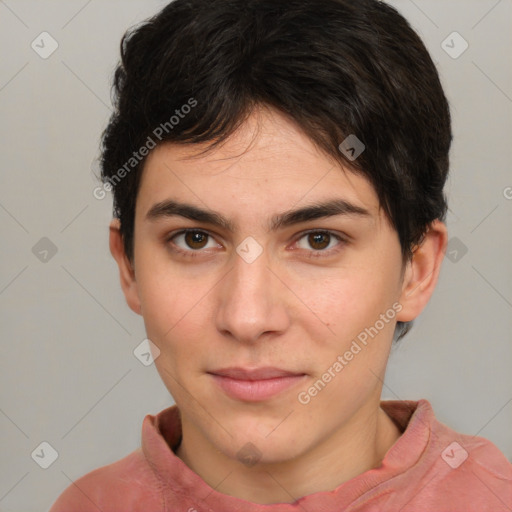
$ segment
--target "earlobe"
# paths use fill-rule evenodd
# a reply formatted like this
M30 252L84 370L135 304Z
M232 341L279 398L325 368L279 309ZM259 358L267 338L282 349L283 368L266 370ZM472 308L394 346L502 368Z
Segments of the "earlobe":
M120 230L120 224L119 219L113 219L110 224L109 243L111 253L118 265L120 274L120 283L129 307L137 314L141 314L141 306L138 294L137 285L134 269L127 257L124 248L123 239Z
M411 261L408 262L405 270L400 301L402 309L397 316L397 321L408 322L417 317L425 307L433 293L437 283L447 244L447 228L443 222L436 220L430 226L421 243L415 248Z

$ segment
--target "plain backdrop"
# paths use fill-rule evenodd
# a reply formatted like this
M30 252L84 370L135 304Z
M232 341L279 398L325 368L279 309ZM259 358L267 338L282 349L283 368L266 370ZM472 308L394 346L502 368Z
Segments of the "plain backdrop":
M118 270L108 250L108 224L111 218L111 196L98 201L95 197L99 137L110 115L110 81L118 56L120 38L127 28L158 11L166 2L155 0L92 0L52 1L0 0L0 131L1 159L0 215L1 243L0 294L1 321L0 424L2 455L0 462L0 511L46 511L65 487L85 473L123 457L139 446L142 420L146 414L154 414L173 403L153 365L145 367L132 353L145 337L143 321L127 307L119 285ZM512 172L512 70L510 56L512 45L512 2L508 0L396 0L392 2L421 35L438 66L452 110L454 139L451 155L451 172L446 188L450 209L447 223L451 241L434 296L408 336L392 352L383 393L383 399L429 399L439 420L460 432L487 437L512 460ZM53 456L52 448L59 455L46 470L39 466Z

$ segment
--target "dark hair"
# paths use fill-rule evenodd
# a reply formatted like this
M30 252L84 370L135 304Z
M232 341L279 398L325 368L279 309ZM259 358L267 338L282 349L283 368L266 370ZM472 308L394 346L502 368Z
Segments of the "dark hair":
M409 24L393 7L376 0L175 0L153 17L127 32L121 42L121 61L115 71L113 89L114 112L102 138L102 181L114 190L114 217L119 217L126 255L133 262L134 217L137 193L147 148L168 140L188 144L207 142L210 149L224 141L250 114L255 106L264 105L278 110L295 123L321 150L371 182L381 205L398 234L404 261L410 258L432 221L445 219L447 205L443 190L449 166L449 150L452 138L449 107L434 64L421 40ZM338 148L348 135L355 135L366 147L355 161ZM408 325L398 322L399 339L408 331Z

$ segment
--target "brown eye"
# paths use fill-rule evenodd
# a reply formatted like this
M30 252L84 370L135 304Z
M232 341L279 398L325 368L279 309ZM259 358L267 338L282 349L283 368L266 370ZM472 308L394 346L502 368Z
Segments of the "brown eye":
M208 239L208 235L204 233L196 231L191 231L184 234L184 238L185 242L190 248L195 249L203 249L206 244Z
M219 247L212 236L206 232L193 229L183 230L168 238L167 242L173 251L190 256L197 254L205 253L208 251L202 249L209 249Z
M331 236L327 233L323 233L319 232L320 233L312 233L308 234L308 242L313 249L317 250L322 250L326 248L329 244Z
M305 251L305 256L310 257L326 257L331 256L341 251L348 242L346 237L329 231L317 230L311 230L311 231L303 233L301 237L297 240L296 245L299 249Z

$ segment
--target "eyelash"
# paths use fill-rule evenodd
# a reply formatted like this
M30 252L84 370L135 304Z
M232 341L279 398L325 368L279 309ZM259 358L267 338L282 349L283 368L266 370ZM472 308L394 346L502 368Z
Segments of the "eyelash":
M314 250L308 251L307 258L317 258L330 256L340 251L344 245L348 242L348 239L331 231L327 230L313 229L300 233L295 242L296 243L309 234L320 234L327 235L334 238L340 242L336 247L326 250ZM178 236L189 233L197 233L205 235L214 239L213 235L203 230L193 228L189 228L174 233L167 237L166 243L170 243L174 246L171 250L188 258L199 257L204 250L183 250L171 241Z

